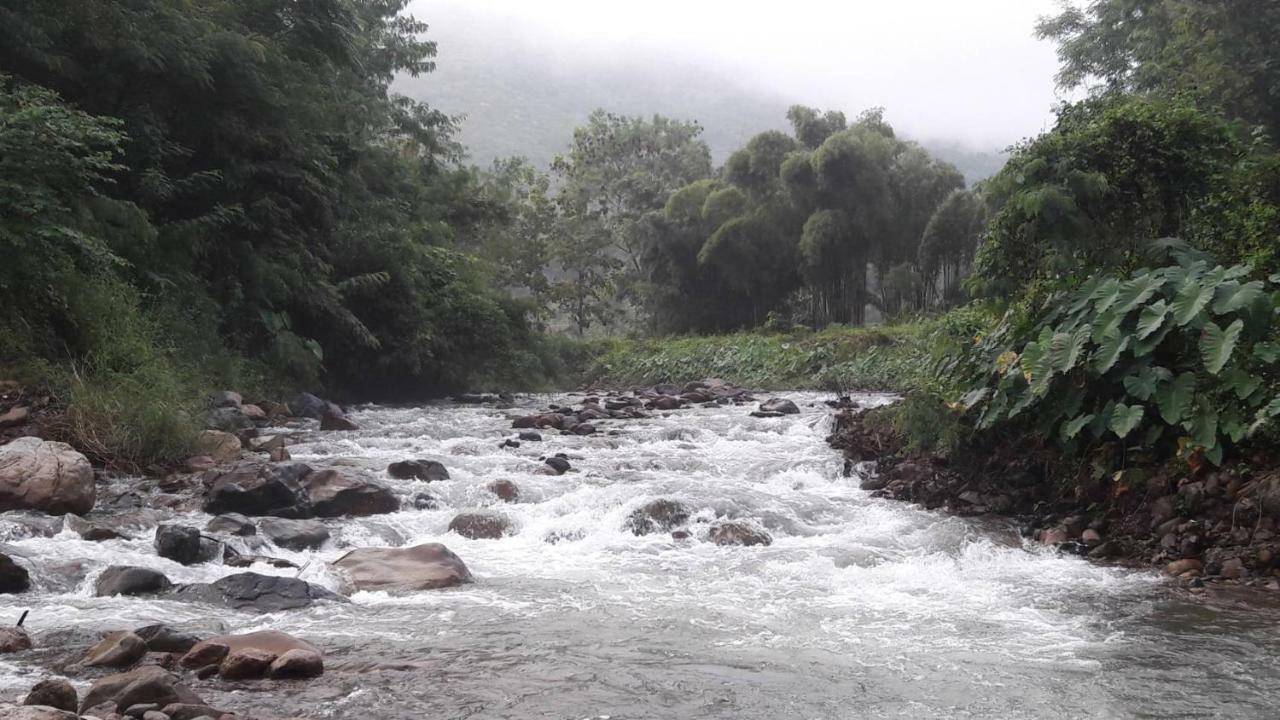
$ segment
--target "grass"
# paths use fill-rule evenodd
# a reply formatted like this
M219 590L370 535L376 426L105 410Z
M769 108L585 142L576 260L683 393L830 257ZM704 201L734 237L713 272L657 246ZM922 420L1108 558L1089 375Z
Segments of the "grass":
M717 336L618 340L605 343L586 373L587 381L603 385L639 385L717 377L732 383L763 389L784 389L909 391L927 381L932 347L940 322L930 319L900 324L861 328L833 327L817 332L778 334L748 332Z

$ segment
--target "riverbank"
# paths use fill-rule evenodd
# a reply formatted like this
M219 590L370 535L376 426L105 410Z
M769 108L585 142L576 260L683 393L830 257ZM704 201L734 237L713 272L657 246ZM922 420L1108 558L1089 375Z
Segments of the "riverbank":
M1202 465L1197 472L1184 465L1139 463L1103 478L1091 478L1089 464L1067 458L1029 434L968 439L947 450L914 449L895 421L901 407L868 410L846 407L838 410L828 443L846 457L846 473L857 468L862 488L883 497L963 516L995 515L1015 519L1026 538L1101 562L1157 568L1193 587L1208 582L1280 590L1280 544L1277 533L1280 510L1280 466L1273 455L1260 453L1250 461L1217 468Z

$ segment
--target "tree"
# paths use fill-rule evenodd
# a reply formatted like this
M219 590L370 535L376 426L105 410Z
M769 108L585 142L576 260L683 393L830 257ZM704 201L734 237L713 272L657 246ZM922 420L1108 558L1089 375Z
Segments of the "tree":
M925 287L932 301L945 307L956 304L960 290L960 280L968 273L985 227L986 211L983 201L976 193L966 190L953 190L931 215L920 242L918 266L922 274Z
M1280 138L1280 64L1276 63L1276 38L1280 36L1280 3L1251 0L1094 0L1084 7L1065 4L1062 13L1039 23L1038 35L1058 42L1062 67L1058 76L1059 85L1069 88L1081 87L1096 79L1102 83L1097 90L1180 96L1199 106L1220 109L1228 116L1265 129L1274 140Z

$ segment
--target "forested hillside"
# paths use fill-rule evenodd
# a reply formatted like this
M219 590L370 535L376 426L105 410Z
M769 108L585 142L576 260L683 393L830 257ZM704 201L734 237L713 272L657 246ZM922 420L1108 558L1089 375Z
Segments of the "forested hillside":
M484 168L499 158L524 157L539 169L547 167L555 155L569 151L572 129L585 123L593 110L600 109L616 114L647 116L655 114L700 123L714 163L720 164L754 135L765 130L787 131L786 108L806 98L780 96L751 84L748 78L732 77L722 70L671 59L602 58L599 62L570 61L549 51L549 41L527 37L480 13L466 13L455 7L445 7L442 14L431 16L431 37L440 44L439 66L434 73L399 78L393 87L407 96L427 101L445 113L461 117L456 137L464 144L471 160ZM973 148L959 142L935 140L922 143L933 155L956 166L971 183L993 175L1006 160L1003 147Z

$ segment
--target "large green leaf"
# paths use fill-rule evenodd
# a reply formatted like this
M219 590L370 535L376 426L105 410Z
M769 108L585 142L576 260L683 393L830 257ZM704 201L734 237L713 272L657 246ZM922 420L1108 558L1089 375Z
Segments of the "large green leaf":
M1195 390L1195 375L1191 373L1183 373L1174 381L1160 386L1155 393L1156 404L1162 418L1168 425L1177 425L1186 415L1190 409Z
M1123 384L1127 392L1133 397L1144 402L1151 399L1159 385L1160 377L1154 368L1144 367L1135 373L1124 377Z
M1079 328L1075 333L1058 332L1053 335L1048 350L1048 358L1053 371L1059 373L1069 372L1076 366L1087 343L1090 335L1090 330L1086 328Z
M1086 414L1064 423L1062 432L1065 439L1073 439L1079 434L1081 430L1093 420L1095 416L1092 414Z
M1169 307L1165 300L1161 299L1146 306L1140 314L1135 330L1136 335L1139 340L1146 339L1161 328L1169 311Z
M967 411L971 410L980 403L987 399L993 391L987 387L979 387L966 394L961 401L963 408Z
M1264 296L1264 284L1260 281L1252 281L1242 285L1235 281L1220 284L1215 291L1215 297L1212 308L1214 313L1220 315L1235 312L1251 305Z
M1095 300L1095 311L1098 313L1104 313L1114 305L1118 299L1121 286L1120 281L1115 278L1110 278L1098 286L1092 295Z
M1265 406L1259 409L1255 416L1254 422L1250 426L1247 433L1251 436L1257 432L1260 428L1269 423L1275 418L1280 416L1280 397L1277 397Z
M1144 414L1144 409L1142 405L1126 405L1119 402L1113 409L1109 424L1109 428L1120 438L1125 438L1136 428L1141 421Z
M1214 296L1215 290L1214 286L1205 284L1199 279L1189 276L1180 286L1177 296L1171 306L1174 323L1179 327L1186 326L1207 306Z
M1280 343L1272 342L1258 342L1253 347L1253 355L1264 363L1270 364L1276 362L1280 357Z
M1104 374L1113 367L1123 351L1129 346L1129 335L1121 335L1118 330L1113 330L1102 339L1097 350L1094 355L1093 360L1094 369L1099 374Z
M1188 431L1193 442L1197 445L1207 449L1214 447L1217 443L1217 433L1219 417L1217 411L1207 404L1202 404L1197 412L1183 423L1184 428Z
M1237 319L1224 330L1212 322L1207 323L1202 331L1200 345L1200 354L1206 368L1213 375L1219 374L1231 358L1244 326L1243 320Z
M1244 400L1248 398L1256 392L1262 384L1262 378L1239 368L1233 368L1222 375L1223 381L1226 386L1235 392L1239 399Z
M1164 278L1154 273L1145 273L1126 282L1122 285L1115 303L1115 310L1119 315L1123 316L1148 300L1159 290L1164 283Z

